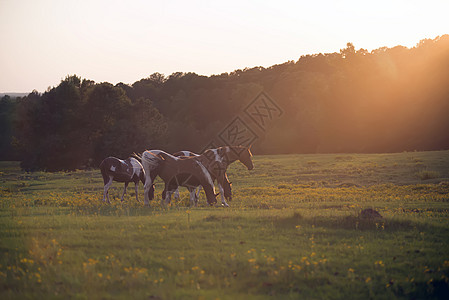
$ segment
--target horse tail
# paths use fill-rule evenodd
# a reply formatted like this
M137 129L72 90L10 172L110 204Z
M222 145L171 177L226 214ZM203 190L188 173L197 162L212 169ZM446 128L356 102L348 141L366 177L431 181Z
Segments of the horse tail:
M108 177L107 172L105 166L105 161L106 159L102 161L99 167L103 178L104 184L107 184L109 181L109 175Z
M158 168L161 163L164 159L159 155L157 155L153 153L150 151L145 151L141 156L141 162L146 172L154 170Z

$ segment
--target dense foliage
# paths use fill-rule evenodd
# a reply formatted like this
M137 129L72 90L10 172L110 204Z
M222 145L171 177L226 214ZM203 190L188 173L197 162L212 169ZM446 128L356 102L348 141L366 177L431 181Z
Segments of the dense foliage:
M156 73L131 85L120 83L114 86L108 83L96 83L70 75L57 86L42 94L34 92L25 97L14 100L6 96L0 102L1 144L0 159L21 159L23 168L36 168L50 170L79 168L88 164L95 165L109 154L124 157L147 148L163 148L169 151L185 150L200 151L214 139L237 116L241 116L245 108L261 91L265 91L282 109L283 114L264 131L255 131L258 137L254 146L254 153L390 152L409 150L436 150L449 149L449 35L432 39L423 40L414 48L401 47L381 48L369 52L363 49L358 50L350 43L338 53L321 54L302 56L297 62L291 61L267 68L257 67L208 77L190 73L175 73L167 77Z
M11 105L15 105L15 122L16 130L13 139L14 145L19 151L23 169L44 169L50 171L65 169L73 169L98 165L104 157L111 155L122 157L126 157L134 151L142 151L156 141L160 140L166 131L166 123L160 113L153 106L150 100L142 98L131 101L126 95L123 89L107 83L95 84L91 81L81 79L75 76L69 76L56 87L40 95L35 92Z

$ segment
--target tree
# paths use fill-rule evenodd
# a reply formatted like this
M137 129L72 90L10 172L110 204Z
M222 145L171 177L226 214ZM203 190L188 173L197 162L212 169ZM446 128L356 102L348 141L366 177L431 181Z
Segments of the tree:
M346 48L340 49L340 53L343 58L350 58L355 55L356 52L355 49L354 45L352 43L348 42L346 46Z
M13 124L16 119L16 115L17 101L12 99L7 95L6 95L0 99L0 160L16 160L18 157L13 148Z

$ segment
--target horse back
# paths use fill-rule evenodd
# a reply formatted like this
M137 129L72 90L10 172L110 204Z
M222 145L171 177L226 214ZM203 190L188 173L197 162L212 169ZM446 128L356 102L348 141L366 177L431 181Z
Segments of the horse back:
M109 181L109 177L112 176L114 181L121 182L128 182L133 180L132 175L133 177L133 167L130 161L124 161L114 157L109 157L104 159L100 165L101 172L105 183Z
M180 151L173 154L173 156L180 157L186 157L199 156L199 155L195 153L190 151L187 151L183 150L185 151Z

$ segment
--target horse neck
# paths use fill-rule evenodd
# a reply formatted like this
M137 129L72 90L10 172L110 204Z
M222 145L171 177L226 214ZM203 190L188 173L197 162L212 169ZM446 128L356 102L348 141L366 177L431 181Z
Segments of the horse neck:
M234 152L232 148L228 146L224 147L223 147L215 149L215 150L220 158L222 165L223 163L226 167L228 166L234 162L239 159L239 158L236 152Z
M239 155L242 150L239 147L235 146L227 146L222 148L224 149L223 151L225 154L229 163L230 164L240 159Z
M217 155L215 154L218 154L217 150L218 149L208 149L200 155L199 156L195 156L194 159L198 161L204 166L209 169L210 166L214 165L217 160ZM219 160L223 161L222 157L219 154L218 157Z
M226 157L225 157L223 161L224 161L228 164L226 165L229 165L238 160L240 159L235 155L229 155L229 152Z

